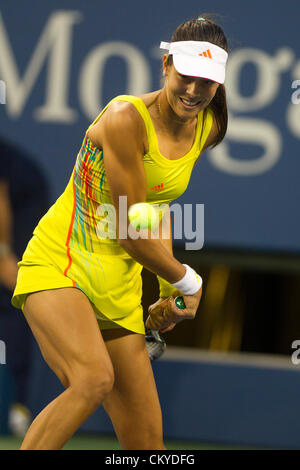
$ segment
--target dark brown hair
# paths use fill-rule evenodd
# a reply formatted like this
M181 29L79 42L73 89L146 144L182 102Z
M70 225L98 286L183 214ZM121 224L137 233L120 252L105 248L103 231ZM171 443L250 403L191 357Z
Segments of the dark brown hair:
M173 34L171 40L172 42L183 41L205 41L210 42L222 48L228 53L228 46L226 37L222 29L214 20L212 14L201 14L197 19L189 20L179 25ZM225 136L227 130L228 120L227 104L226 99L226 94L224 85L220 84L214 97L208 107L213 111L216 121L218 129L218 134L211 148L213 148L221 142ZM172 55L169 55L167 63L170 66L173 62ZM207 113L207 109L205 109L203 122L205 122Z

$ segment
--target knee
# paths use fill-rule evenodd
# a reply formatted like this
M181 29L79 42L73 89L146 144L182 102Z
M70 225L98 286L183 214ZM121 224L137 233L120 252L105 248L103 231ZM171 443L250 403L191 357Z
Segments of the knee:
M124 436L124 449L129 450L162 450L166 449L164 445L163 439L162 430L157 428L155 425L150 425L145 427L140 428L136 425L136 430L131 429L131 432L127 432Z
M70 382L70 385L75 392L92 408L97 408L101 404L104 399L111 391L113 387L114 383L114 376L113 371L108 369L104 371L99 371L99 366L98 369L94 369L86 370L78 377Z

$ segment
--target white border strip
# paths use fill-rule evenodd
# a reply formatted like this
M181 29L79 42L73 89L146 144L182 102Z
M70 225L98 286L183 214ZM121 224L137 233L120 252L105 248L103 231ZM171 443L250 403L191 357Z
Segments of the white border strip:
M278 355L271 355L254 353L232 352L207 351L188 348L174 347L168 346L160 360L165 361L194 362L205 363L203 362L213 363L219 365L246 366L250 367L292 369L296 372L300 373L300 366L294 365L288 356Z

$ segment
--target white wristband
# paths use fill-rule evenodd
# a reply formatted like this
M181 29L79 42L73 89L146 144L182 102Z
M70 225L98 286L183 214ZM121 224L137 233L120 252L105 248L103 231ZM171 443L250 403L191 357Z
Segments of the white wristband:
M198 292L202 285L202 280L201 276L194 271L191 267L185 264L184 265L182 265L186 267L186 272L184 276L181 280L177 282L172 284L173 287L179 290L182 294L187 295L193 295L197 292Z

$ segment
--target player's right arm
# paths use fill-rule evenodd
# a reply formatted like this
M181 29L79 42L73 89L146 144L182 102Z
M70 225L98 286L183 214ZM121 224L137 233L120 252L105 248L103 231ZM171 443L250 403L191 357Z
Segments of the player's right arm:
M114 102L101 117L101 124L97 124L90 129L89 136L93 143L102 149L107 179L116 213L117 225L119 218L119 206L120 196L127 196L127 210L133 204L146 201L146 179L143 161L143 156L145 152L144 142L145 130L144 123L132 103ZM146 268L172 284L182 280L186 273L186 268L174 257L171 249L159 239L149 238L145 239L141 238L133 239L129 237L123 239L119 238L120 245L138 262ZM167 311L167 320L160 319L160 315L150 315L147 327L156 329L163 328L168 330L173 328L175 324L184 319L191 319L195 317L200 300L202 288L195 294L184 297L187 309L181 310L177 309L172 298ZM129 219L126 213L126 229L128 232Z
M103 156L107 179L116 213L117 225L119 218L119 206L120 196L127 196L127 210L133 204L146 201L146 179L143 162L143 156L145 152L144 143L144 123L137 111L131 103L123 102L114 102L101 117L101 124L90 129L89 136L93 143L103 148ZM139 238L135 240L127 236L127 238L118 240L121 246L138 262L151 271L172 283L182 279L185 274L185 268L165 247L159 239L143 239ZM127 213L127 222L126 233L128 233L129 218Z
M172 224L170 212L170 207L168 207L164 214L160 223L159 232L159 238L164 247L173 255L172 234ZM157 276L159 284L160 290L160 298L166 298L171 296L176 290L173 286L164 279L159 276Z

